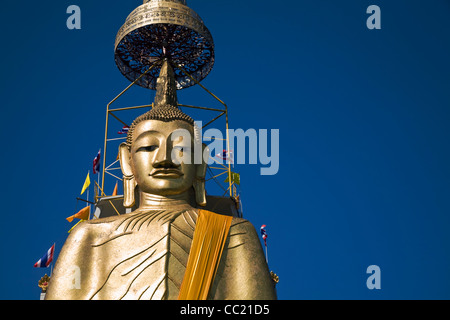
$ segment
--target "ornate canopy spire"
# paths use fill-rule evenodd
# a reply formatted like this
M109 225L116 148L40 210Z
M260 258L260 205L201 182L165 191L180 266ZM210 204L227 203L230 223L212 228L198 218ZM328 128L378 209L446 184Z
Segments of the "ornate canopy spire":
M176 83L173 69L167 59L165 59L162 65L159 76L157 80L155 100L154 103L154 107L171 105L170 106L178 107Z
M135 9L128 17L116 36L115 49L115 60L119 69L125 77L131 81L135 81L155 63L166 58L173 62L174 70L174 77L177 89L184 89L197 83L176 67L181 66L197 81L201 81L209 74L214 64L214 45L212 36L197 13L188 7L185 0L144 0L144 4ZM137 84L145 88L156 89L160 66L157 66L140 78Z

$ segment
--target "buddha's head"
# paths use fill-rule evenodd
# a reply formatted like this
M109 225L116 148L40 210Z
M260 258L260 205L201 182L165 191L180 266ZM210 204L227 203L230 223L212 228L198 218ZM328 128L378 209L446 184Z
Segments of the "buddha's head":
M200 150L204 149L192 118L182 112L177 106L176 92L172 69L166 61L161 69L154 106L151 110L135 119L129 129L126 143L122 143L119 148L119 156L124 179L124 207L131 207L135 204L134 191L137 185L140 191L149 194L164 196L170 196L188 193L192 187L195 191L197 205L206 205L204 182L206 171L206 164L203 160L199 165L194 162L194 150Z

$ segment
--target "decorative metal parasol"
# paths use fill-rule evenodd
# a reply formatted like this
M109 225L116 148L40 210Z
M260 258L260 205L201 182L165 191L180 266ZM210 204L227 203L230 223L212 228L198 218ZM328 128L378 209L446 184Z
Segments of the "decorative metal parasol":
M120 29L116 37L115 48L115 60L119 69L126 78L133 82L153 65L156 61L167 59L180 66L199 82L207 76L213 67L214 63L214 45L212 36L200 17L193 10L186 6L186 0L144 0L144 4L135 9L127 18L124 25ZM160 72L161 65L157 65L135 83L145 88L156 90L156 80ZM177 90L193 86L196 82L179 69L174 68Z

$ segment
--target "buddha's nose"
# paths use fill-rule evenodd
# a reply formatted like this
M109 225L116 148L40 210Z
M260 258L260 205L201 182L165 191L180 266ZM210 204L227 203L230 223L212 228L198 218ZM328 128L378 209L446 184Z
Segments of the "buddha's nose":
M156 168L162 168L166 169L177 168L181 165L177 164L175 164L171 159L167 159L167 160L158 161L153 164L153 167Z
M164 143L159 148L154 161L153 166L155 168L177 168L181 165L175 164L172 160L172 152L171 148L168 147L166 143Z

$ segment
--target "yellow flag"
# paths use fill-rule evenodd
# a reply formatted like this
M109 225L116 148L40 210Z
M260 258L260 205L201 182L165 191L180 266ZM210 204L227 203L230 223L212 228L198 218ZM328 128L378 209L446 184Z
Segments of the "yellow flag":
M232 172L231 173L231 181L236 184L239 185L240 185L240 175L238 173ZM224 182L229 182L229 178L228 176Z
M86 179L82 188L81 195L82 195L89 186L90 185L90 181L89 172L88 173Z
M88 206L87 206L79 211L79 212L74 215L70 216L71 217L65 218L70 222L72 222L74 218L77 218L81 220L89 220L90 208L89 204Z

